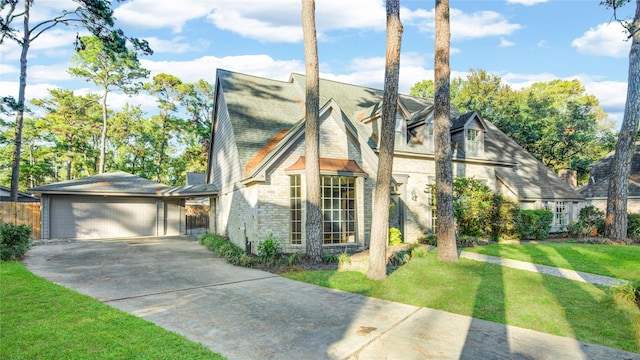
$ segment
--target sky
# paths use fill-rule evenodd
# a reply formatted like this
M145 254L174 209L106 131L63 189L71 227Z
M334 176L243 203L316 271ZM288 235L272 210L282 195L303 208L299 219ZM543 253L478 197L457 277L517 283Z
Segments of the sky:
M451 0L450 4L451 40L451 78L465 78L470 69L482 69L499 77L516 90L541 81L578 79L589 94L596 95L604 112L619 126L622 119L626 97L630 44L622 28L613 18L613 12L600 5L600 0L525 0L459 1ZM304 52L301 23L301 0L129 0L121 3L114 1L116 23L128 36L146 39L154 51L154 55L141 57L141 64L154 75L165 72L176 76L186 83L203 79L214 84L216 68L286 81L292 72L304 73ZM383 89L386 37L385 2L378 0L316 0L316 21L321 78ZM28 56L27 99L47 97L49 89L57 87L71 89L80 94L98 91L91 83L72 77L67 73L74 51L73 42L79 29L60 27L49 30L33 42ZM434 28L434 1L400 0L400 17L404 27L401 50L400 92L407 94L416 82L433 78ZM0 48L0 95L17 97L18 89L20 47L6 38ZM76 7L71 0L38 0L32 9L31 24ZM141 105L146 112L154 112L155 98L142 94L132 98L118 93L109 96L109 107L119 109L127 102ZM618 13L619 17L633 16L633 2Z

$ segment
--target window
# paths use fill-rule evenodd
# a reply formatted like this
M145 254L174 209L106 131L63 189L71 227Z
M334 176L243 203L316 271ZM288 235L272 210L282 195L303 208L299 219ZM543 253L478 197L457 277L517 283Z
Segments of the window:
M342 176L321 176L323 226L323 238L324 244L330 244L351 242L355 242L355 178Z
M290 224L290 239L292 244L302 244L302 222L301 199L301 192L300 175L294 175L290 177L290 215L291 219Z
M394 130L395 134L395 147L403 148L406 144L406 122L399 110L396 113L395 126Z
M562 201L559 201L555 203L555 209L554 224L557 226L566 226L567 224L568 213L567 212L566 203Z
M482 151L481 135L480 130L474 129L466 129L466 138L465 151L469 154L480 154Z
M431 121L429 122L425 122L425 145L427 149L427 150L432 151L434 150L434 129L433 122Z

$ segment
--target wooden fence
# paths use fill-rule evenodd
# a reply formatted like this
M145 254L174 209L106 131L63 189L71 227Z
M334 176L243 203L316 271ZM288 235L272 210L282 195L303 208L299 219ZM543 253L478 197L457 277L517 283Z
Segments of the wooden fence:
M24 224L30 226L32 230L31 239L38 240L41 238L41 230L40 226L41 222L40 209L40 203L34 202L27 202L23 203L17 202L0 202L0 223L12 223L15 225L20 225Z

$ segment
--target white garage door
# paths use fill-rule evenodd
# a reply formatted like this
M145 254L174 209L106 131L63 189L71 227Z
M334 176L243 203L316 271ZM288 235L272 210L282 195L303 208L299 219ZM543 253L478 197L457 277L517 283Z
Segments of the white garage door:
M80 238L84 239L137 236L152 236L157 234L157 211L156 200L151 198L112 198L94 197L67 196L63 197L52 197L50 204L50 238Z

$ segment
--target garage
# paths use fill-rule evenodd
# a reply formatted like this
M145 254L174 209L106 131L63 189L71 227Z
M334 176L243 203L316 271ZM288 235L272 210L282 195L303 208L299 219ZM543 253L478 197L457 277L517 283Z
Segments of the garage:
M95 239L149 236L169 236L185 234L185 200L195 195L210 194L208 190L203 192L201 185L194 193L194 186L172 187L123 172L112 172L69 181L56 183L33 188L28 191L41 195L42 239Z

